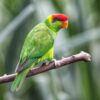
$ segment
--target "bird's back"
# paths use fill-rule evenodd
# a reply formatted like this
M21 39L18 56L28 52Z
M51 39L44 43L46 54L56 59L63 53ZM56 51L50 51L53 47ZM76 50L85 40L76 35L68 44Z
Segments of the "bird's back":
M27 59L34 59L42 56L53 46L55 34L52 30L48 28L49 27L44 24L46 23L41 23L35 27L30 31L25 40L24 44L22 48L21 55L20 54L21 58L21 63L22 63Z

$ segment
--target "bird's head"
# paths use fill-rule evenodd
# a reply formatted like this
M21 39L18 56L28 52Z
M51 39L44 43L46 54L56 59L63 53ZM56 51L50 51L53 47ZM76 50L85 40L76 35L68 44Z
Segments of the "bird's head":
M46 23L48 27L57 32L58 31L62 28L67 28L68 26L68 17L63 14L51 14L53 15L49 15L45 21L45 23Z

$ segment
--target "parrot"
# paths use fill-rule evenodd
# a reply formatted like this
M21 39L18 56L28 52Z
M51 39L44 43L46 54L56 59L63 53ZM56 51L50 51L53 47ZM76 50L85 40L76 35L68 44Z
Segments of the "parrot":
M27 75L31 69L35 67L35 66L41 62L46 61L52 61L54 57L54 43L57 36L59 30L63 28L67 28L68 26L68 22L69 18L65 14L55 13L57 14L52 14L48 16L47 17L44 21L37 25L33 28L32 29L27 35L24 41L20 55L20 58L15 70L16 74L16 76L13 82L11 87L11 91L18 91L21 87Z

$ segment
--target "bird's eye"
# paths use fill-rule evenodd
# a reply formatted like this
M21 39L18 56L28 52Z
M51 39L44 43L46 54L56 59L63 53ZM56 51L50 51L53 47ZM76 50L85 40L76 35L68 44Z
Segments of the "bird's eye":
M57 21L61 21L61 19L59 18L55 18L53 21L53 23Z
M56 19L59 21L61 21L61 19L59 18Z

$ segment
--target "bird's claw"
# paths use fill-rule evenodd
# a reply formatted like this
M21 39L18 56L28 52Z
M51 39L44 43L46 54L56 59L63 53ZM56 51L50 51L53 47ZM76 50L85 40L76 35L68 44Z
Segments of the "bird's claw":
M43 62L41 66L46 66L51 62L47 61L45 62Z
M62 66L61 65L61 63L55 59L53 59L54 62L56 67Z
M45 64L45 65L49 65L50 62L48 60Z

